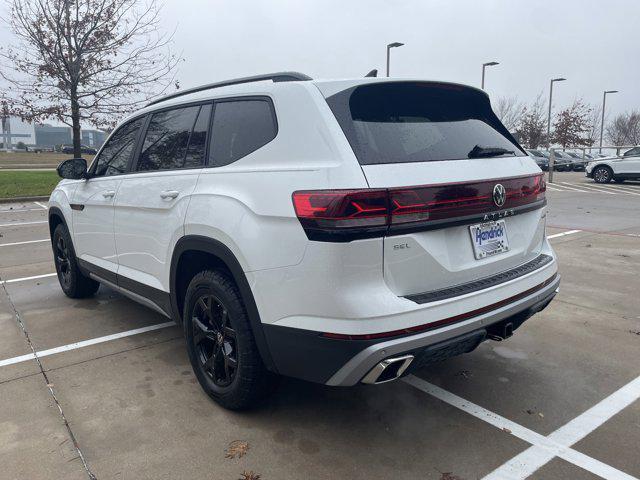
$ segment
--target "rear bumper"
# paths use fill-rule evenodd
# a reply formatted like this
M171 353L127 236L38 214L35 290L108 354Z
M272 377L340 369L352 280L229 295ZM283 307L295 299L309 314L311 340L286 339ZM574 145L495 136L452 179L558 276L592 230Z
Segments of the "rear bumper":
M383 360L404 355L412 355L415 359L407 372L420 367L428 363L472 350L487 337L488 332L500 324L511 323L514 330L530 317L545 308L555 295L559 287L560 277L556 273L537 289L512 301L469 318L411 335L371 340L326 338L319 332L275 325L263 325L266 338L278 372L285 375L334 386L350 386L358 383L378 364Z

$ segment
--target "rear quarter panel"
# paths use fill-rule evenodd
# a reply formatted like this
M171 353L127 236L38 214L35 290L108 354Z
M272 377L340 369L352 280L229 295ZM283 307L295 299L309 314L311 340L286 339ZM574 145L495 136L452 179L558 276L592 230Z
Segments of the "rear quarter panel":
M367 184L361 169L348 143L322 95L313 84L301 82L273 88L268 94L273 101L278 123L278 132L275 139L256 151L227 166L204 169L193 193L186 217L185 235L203 235L220 241L229 247L236 256L245 272L295 265L302 260L308 241L295 214L292 201L292 193L297 190L348 188L366 188Z

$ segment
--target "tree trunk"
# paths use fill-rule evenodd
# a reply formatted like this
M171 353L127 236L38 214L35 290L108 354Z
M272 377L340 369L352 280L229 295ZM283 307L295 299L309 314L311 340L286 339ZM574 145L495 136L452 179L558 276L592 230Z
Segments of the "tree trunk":
M71 88L71 108L72 128L73 148L73 152L74 158L82 158L81 143L80 111L78 102L77 97L77 92L75 88Z

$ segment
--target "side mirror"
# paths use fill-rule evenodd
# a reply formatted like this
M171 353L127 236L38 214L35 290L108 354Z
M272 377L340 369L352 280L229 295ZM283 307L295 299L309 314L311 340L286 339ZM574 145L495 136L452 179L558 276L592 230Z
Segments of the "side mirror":
M85 159L81 158L75 158L64 161L58 165L57 170L58 175L62 178L67 179L80 179L87 178L87 163Z

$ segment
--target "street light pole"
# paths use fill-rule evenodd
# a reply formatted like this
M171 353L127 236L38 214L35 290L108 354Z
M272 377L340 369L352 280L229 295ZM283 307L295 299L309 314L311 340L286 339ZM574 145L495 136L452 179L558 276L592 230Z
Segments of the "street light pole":
M492 62L483 63L482 68L482 74L481 87L484 91L485 79L485 68L488 66L492 66L499 65L499 62L492 61Z
M390 52L391 48L394 48L399 47L404 45L403 43L397 42L396 42L387 45L386 67L386 76L389 77L390 71Z
M612 91L604 91L603 98L602 112L601 123L601 128L599 146L599 153L602 153L603 133L605 116L606 96L607 94L612 93L618 93L617 89Z
M550 147L550 127L552 107L553 84L555 82L564 81L567 79L563 78L555 78L557 79L552 79L550 82L550 92L549 103L548 114L547 137L547 145L549 149Z
M550 149L550 129L552 106L553 83L567 80L564 78L555 78L550 81L550 92L548 113L547 136L547 144L548 150L550 154L549 169L549 183L553 183L553 169L555 161L555 156L554 152Z

